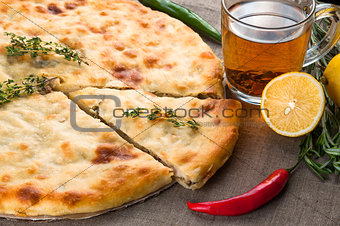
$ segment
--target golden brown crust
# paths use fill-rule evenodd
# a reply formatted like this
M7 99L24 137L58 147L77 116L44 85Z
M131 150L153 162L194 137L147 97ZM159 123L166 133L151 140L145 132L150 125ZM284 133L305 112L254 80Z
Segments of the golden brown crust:
M0 158L0 213L26 217L42 215L56 216L68 214L94 212L120 206L131 201L141 198L163 187L171 182L172 171L150 156L128 144L114 132L80 132L73 129L70 124L70 101L63 93L55 92L43 96L38 94L17 99L0 107L0 133L1 137ZM103 124L77 109L77 123L80 127L101 128L108 128Z
M159 120L151 121L144 117L129 118L125 117L121 118L122 123L120 131L134 140L138 144L149 150L154 155L173 168L178 182L187 188L196 189L201 187L225 162L230 157L235 144L238 138L238 134L239 120L236 116L236 111L241 108L241 104L237 101L233 100L225 100L207 99L203 100L188 97L184 98L158 97L142 91L128 90L123 91L106 89L86 88L86 89L70 93L70 97L74 98L79 95L115 95L120 99L123 110L140 107L149 109L153 109L155 105L164 108L173 109L182 108L178 112L179 116L184 111L192 113L191 117L200 123L201 127L196 131L188 127L175 127L170 123L165 120ZM116 117L112 116L116 106L111 100L83 100L78 102L79 106L89 113L94 115L98 114L107 124L116 125L116 120L121 116L115 113ZM90 109L97 109L95 112Z
M65 0L61 1L49 0L32 1L6 0L0 7L1 12L0 19L0 33L5 31L27 36L38 36L44 40L51 41L59 41L54 38L85 55L90 66L84 65L80 66L75 62L68 62L61 57L55 55L40 57L32 59L28 56L18 57L8 57L5 48L9 41L6 37L0 40L0 63L3 67L4 72L14 79L24 76L29 72L38 74L42 73L60 78L60 83L55 84L57 89L64 92L72 91L86 87L104 87L124 89L129 87L138 88L151 92L176 96L194 96L203 95L222 98L223 94L222 81L223 74L221 62L197 34L181 22L168 16L163 13L151 10L132 0L89 0L85 1ZM15 11L19 11L31 20L28 20L19 14L15 14ZM39 25L40 27L33 25L31 21ZM47 32L40 28L44 28Z

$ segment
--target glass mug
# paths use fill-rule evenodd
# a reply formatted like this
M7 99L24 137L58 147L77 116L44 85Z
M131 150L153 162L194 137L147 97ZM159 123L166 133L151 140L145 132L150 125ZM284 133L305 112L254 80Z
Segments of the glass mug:
M222 0L222 38L224 63L227 80L229 88L238 98L249 103L260 105L262 91L267 83L272 79L284 73L292 71L300 71L303 66L307 66L317 61L329 52L339 39L340 35L340 27L338 14L340 10L331 4L324 4L316 5L315 0ZM316 45L307 50L312 30L313 21L326 17L330 18L332 23L326 36Z

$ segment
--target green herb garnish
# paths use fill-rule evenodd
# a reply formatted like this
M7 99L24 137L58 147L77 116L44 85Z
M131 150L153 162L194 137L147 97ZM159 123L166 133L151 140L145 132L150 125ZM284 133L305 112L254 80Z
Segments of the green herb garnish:
M32 74L22 80L20 84L9 78L6 82L0 83L0 106L6 103L12 102L11 101L15 98L24 95L30 95L37 91L46 91L47 86L48 82L54 79L55 78L48 78L44 76L37 76Z
M71 61L77 61L79 65L82 63L90 65L82 59L84 58L80 56L78 52L67 47L54 42L47 42L43 41L38 37L34 37L29 39L23 36L15 35L17 34L5 32L5 35L11 37L11 42L10 40L11 45L6 47L8 56L22 56L29 53L31 57L34 58L40 54L44 55L48 55L52 53L63 56L66 60Z
M175 127L182 127L187 126L197 131L200 124L193 119L186 121L181 120L175 113L172 109L167 109L164 113L161 109L154 105L154 109L152 109L152 113L143 116L150 120L163 119L164 119L169 122L171 122L174 126ZM142 108L136 107L138 108L127 111L123 112L123 116L135 118L143 115L143 111L147 110L146 108Z
M307 151L309 152L303 157L308 167L322 179L327 175L332 174L339 175L340 171L340 112L339 107L336 106L329 97L324 86L323 86L326 99L326 106L321 121L314 131L306 135L300 145L300 156ZM321 84L325 80L322 76L324 70L332 58L336 55L340 53L340 47L339 42L332 51L318 62L307 67L307 72L314 75ZM326 35L326 29L323 28L322 24L314 24L313 30L315 35L311 37L312 45L316 43ZM330 26L330 21L324 20L326 26Z

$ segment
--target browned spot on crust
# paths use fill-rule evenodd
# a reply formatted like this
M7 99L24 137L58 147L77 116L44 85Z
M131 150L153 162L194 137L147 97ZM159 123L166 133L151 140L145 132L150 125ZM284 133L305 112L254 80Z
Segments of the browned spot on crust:
M212 59L216 58L215 57L213 53L209 51L205 51L207 52L202 52L200 55L201 58Z
M208 102L203 105L203 109L206 111L210 111L214 109L215 107L215 101L210 101Z
M4 5L2 6L0 6L0 12L5 13L9 12L8 11L8 7Z
M58 7L56 4L52 3L48 4L48 7L47 7L49 11L53 14L57 15L58 14L63 13L63 11L59 8Z
M75 0L77 3L77 5L81 5L82 6L86 5L87 1L86 3L86 0Z
M48 176L42 175L38 175L34 177L39 180L43 180L48 178Z
M213 121L214 125L216 125L216 126L220 124L221 122L222 121L218 118L215 118Z
M150 27L149 26L149 23L143 20L138 20L138 24L139 23L141 27L146 28Z
M121 186L125 184L126 182L126 180L121 178L120 178L115 181L116 183L116 185Z
M12 24L8 22L9 23L6 23L2 25L4 30L7 30Z
M93 33L96 33L103 34L107 31L106 30L105 28L101 28L93 27L88 26L89 30Z
M32 204L39 202L39 201L42 196L41 192L36 188L30 185L27 185L21 188L17 191L17 196L20 201L24 202L28 202Z
M123 52L124 55L130 58L134 58L137 57L137 52L134 50L127 50Z
M21 7L21 11L24 12L30 12L30 5L28 4L22 4Z
M197 154L195 154L191 152L190 152L188 153L187 153L184 155L180 157L179 158L179 163L183 164L187 163L192 162L196 155Z
M98 146L95 152L96 152L97 157L94 159L92 161L93 164L105 164L109 163L113 160L127 160L135 158L136 156L131 153L126 147L122 146L118 146L110 144L104 144L106 145L102 145Z
M125 47L124 43L120 42L114 42L113 45L116 50L121 51L125 49Z
M35 9L37 12L42 13L47 13L48 12L47 9L43 8L45 7L40 6L36 6Z
M234 127L231 129L231 133L236 134L238 134L238 126L237 128L238 125L237 124L233 124Z
M81 74L82 71L77 69L77 70L72 71L72 74L76 76Z
M193 107L191 108L199 106L197 101L193 101L189 102L190 107Z
M81 27L77 27L76 30L80 33L86 34L89 33L88 30L84 29L86 28Z
M143 79L140 74L136 68L128 68L124 65L116 65L113 70L113 76L120 80L122 80L129 85L133 87L136 87L142 80Z
M50 115L48 115L45 117L47 120L51 120L56 118L56 115L54 114Z
M104 40L112 40L114 37L114 35L110 34L104 34L103 37Z
M159 19L156 23L157 27L161 30L164 30L166 26L166 22L162 19L160 21Z
M106 132L108 133L103 133L100 135L100 139L104 141L109 141L110 139L114 139L114 137L112 133L110 132Z
M103 16L107 16L108 14L107 13L103 11L104 12L100 12L99 15Z
M73 152L71 147L70 142L63 142L61 145L61 147L63 154L65 158L69 159L73 158Z
M8 46L6 44L2 44L1 46L0 44L0 53L2 53L6 51L7 52L6 46Z
M89 81L92 83L96 83L97 81L97 79L95 77L91 76L90 78L89 76Z
M30 147L28 145L24 143L20 143L19 145L19 149L23 151L28 149Z
M75 3L67 3L67 1L64 5L65 9L72 10L76 8L77 8L78 5Z
M131 5L138 10L143 14L147 13L148 12L146 8L145 10L145 7L137 3L133 2L131 2Z
M68 13L64 12L58 15L64 17L65 17L69 15ZM71 34L71 31L67 30L69 31L65 31L66 34Z
M31 36L38 36L42 34L41 30L34 27L27 29L27 33Z
M140 35L138 34L131 34L130 37L131 42L136 42L139 38Z
M161 43L157 40L152 40L154 41L149 41L144 44L147 46L157 46Z
M119 165L115 167L114 170L117 171L123 171L129 168L127 167L129 166L123 165Z
M81 49L83 47L83 43L81 41L73 40L67 37L63 37L65 38L61 38L61 42L65 44L73 49Z
M9 174L5 174L1 177L1 181L5 183L12 181L11 180L11 176Z
M144 175L149 173L150 171L150 169L148 168L141 168L138 170L138 174L140 175Z
M30 174L35 174L37 171L37 167L33 165L34 166L32 166L29 168L27 168L27 173Z
M65 193L62 198L63 203L64 203L69 206L73 206L79 202L80 200L81 202L82 195L76 192L65 192Z
M107 16L108 14L107 13L103 11L102 13L101 11L99 15L103 16Z
M159 59L158 57L150 56L146 57L145 57L143 61L146 67L149 68L156 67L154 66L158 63Z
M107 187L107 186L109 183L107 180L103 179L101 180L100 180L99 184L102 186L95 186L95 188L101 190L105 190L103 188Z

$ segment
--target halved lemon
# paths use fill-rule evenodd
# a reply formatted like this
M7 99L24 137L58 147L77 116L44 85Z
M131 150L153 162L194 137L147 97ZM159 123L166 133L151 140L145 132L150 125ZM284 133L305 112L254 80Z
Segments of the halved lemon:
M285 136L294 137L301 136L310 132L317 126L323 114L325 106L325 98L322 86L314 77L306 73L295 72L291 72L282 75L275 78L267 84L263 92L261 102L261 109L262 115L267 124L277 133Z
M324 72L323 76L325 77L327 81L325 85L328 94L335 104L339 107L340 107L340 54L338 54L330 61L327 67Z

